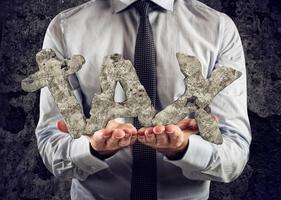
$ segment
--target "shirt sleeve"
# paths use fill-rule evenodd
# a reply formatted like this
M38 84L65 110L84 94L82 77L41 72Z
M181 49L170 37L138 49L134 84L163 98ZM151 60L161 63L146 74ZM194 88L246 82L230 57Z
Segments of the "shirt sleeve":
M39 152L46 167L56 176L67 178L76 178L80 180L84 180L91 174L95 173L108 167L107 163L93 156L90 151L90 142L86 136L81 136L80 138L76 139L71 138L69 134L59 131L56 127L56 122L63 118L59 111L49 90L47 87L41 89L40 98L40 115L36 130L36 135ZM62 59L66 54L64 42L63 30L61 26L61 13L51 21L51 22L48 28L44 39L43 48L52 48L56 53L58 57Z
M247 110L247 94L245 61L242 43L237 29L233 21L226 15L222 13L222 31L223 35L221 40L221 44L215 68L223 66L231 67L242 72L242 76L227 87L216 96L210 106L213 114L219 117L219 126L223 139L223 144L217 145L204 140L198 135L194 135L190 136L188 149L184 155L180 160L170 160L166 157L163 159L181 168L183 173L187 178L195 180L211 180L225 182L231 182L241 174L248 160L249 152L249 148L251 140L251 134Z

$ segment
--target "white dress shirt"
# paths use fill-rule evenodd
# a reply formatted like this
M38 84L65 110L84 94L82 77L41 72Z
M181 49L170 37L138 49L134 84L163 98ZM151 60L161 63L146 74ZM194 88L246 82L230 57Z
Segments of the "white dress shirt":
M198 57L202 65L203 76L207 78L214 68L225 66L234 68L244 73L241 77L217 95L211 105L212 113L220 118L219 126L223 136L223 145L216 145L205 141L198 135L192 135L189 139L189 146L182 159L173 161L157 152L157 178L158 199L164 200L208 199L210 181L230 182L239 176L248 160L251 135L247 112L246 74L243 47L235 24L228 16L211 8L196 0L152 0L163 9L149 12L149 18L152 26L157 54L157 75L159 96L162 107L169 105L185 92L184 77L180 70L176 57L176 51ZM69 57L75 54L80 54L85 57L86 62L77 74L81 88L86 98L86 105L90 105L94 94L100 92L99 74L103 58L108 54L119 53L133 62L135 43L139 21L139 17L134 8L127 8L135 0L94 0L62 12L53 19L46 32L43 48L53 48L59 57ZM130 195L130 188L132 160L131 148L124 148L108 159L101 160L91 155L88 139L84 136L78 139L73 139L67 134L59 131L56 127L57 120L62 119L48 89L43 87L40 98L40 117L36 131L39 151L46 166L56 177L72 177L71 198L76 200L108 200L112 199L121 200L128 200ZM121 87L117 84L115 100L122 102L125 98L124 93ZM121 119L122 121L132 122L131 118Z

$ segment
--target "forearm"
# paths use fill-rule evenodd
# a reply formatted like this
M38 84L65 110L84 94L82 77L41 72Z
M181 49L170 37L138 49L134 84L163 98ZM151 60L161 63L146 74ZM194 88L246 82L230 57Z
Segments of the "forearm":
M78 139L73 139L67 134L58 131L53 129L49 129L48 131L41 132L37 132L38 138L38 146L39 152L45 165L54 175L58 177L69 178L76 178L82 180L86 179L89 175L95 173L108 167L106 163L98 158L93 156L90 151L90 145L87 138L83 136Z
M221 93L216 98L212 104L212 113L220 118L219 125L223 138L223 142L220 146L203 140L199 135L193 135L189 137L188 147L184 155L180 160L174 161L166 159L171 162L181 168L185 176L191 179L204 180L213 180L225 182L230 182L240 175L247 162L249 154L249 149L251 138L250 127L247 114L246 93L239 95L230 95Z
M225 182L229 182L233 180L239 176L243 170L246 164L248 159L249 150L249 145L242 139L237 139L237 135L228 132L227 134L232 135L232 136L223 135L223 145L218 145L212 144L204 140L198 135L192 135L189 140L189 145L184 155L181 159L177 160L171 160L165 157L164 159L168 162L170 162L177 166L181 168L183 173L187 178L195 180L209 180Z

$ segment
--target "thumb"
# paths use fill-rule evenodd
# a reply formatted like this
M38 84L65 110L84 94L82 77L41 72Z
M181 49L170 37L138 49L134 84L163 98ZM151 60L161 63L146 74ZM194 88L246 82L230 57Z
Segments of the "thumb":
M181 130L189 129L190 130L197 130L198 128L197 123L195 119L185 118L187 119L184 119L177 124Z
M220 118L218 116L214 115L211 117L217 122L221 121L220 120Z
M106 128L109 129L114 129L118 127L119 123L114 120L109 120L111 121L108 121Z
M68 133L69 132L67 127L64 121L65 120L61 120L57 121L57 124L56 125L58 130L63 131L61 132Z

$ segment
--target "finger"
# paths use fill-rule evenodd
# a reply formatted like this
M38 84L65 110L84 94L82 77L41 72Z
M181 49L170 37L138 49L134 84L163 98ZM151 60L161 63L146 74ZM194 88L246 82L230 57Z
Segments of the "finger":
M139 129L137 134L137 138L140 142L144 144L145 143L146 143L145 137L145 133L146 133L148 129L152 129L153 128L148 128L144 127L140 129Z
M183 134L180 128L176 125L167 125L166 128L166 132L168 136L169 140L171 146L176 146L181 145L178 143L183 142L181 141L183 137L182 138Z
M179 126L177 125L170 124L172 125L168 125L165 127L165 131L166 133L181 132L181 130Z
M130 123L121 123L115 121L115 120L112 120L108 121L106 128L113 129L127 129L132 131L130 132L135 132L136 130L136 128Z
M191 119L187 118L189 119L184 119L177 124L180 129L183 130L188 129L193 130L198 129L196 120L195 119Z
M153 128L151 127L142 127L142 128L138 130L137 137L138 141L139 141L144 144L146 143L145 134L150 133L154 132L153 131Z
M135 129L136 131L136 128L130 123L124 123L126 124L121 124L121 126L125 127L123 128Z
M153 132L156 134L160 134L164 133L165 129L165 126L161 125L158 125L153 128Z
M111 138L112 131L104 129L102 129L100 130L95 132L93 136L90 137L90 140L92 145L95 150L99 151L103 151L105 149L105 145L106 141L110 136Z
M186 129L193 130L198 130L198 128L197 121L194 119L193 118L190 122L190 127Z
M61 132L68 133L69 132L67 127L64 121L65 120L61 120L57 121L57 124L56 125L58 130L63 131Z
M117 126L120 124L114 120L109 120L111 121L108 121L106 128L110 129L114 129L118 127Z
M145 132L145 139L147 143L151 145L155 145L156 143L156 137L153 131L154 130L150 131L149 130Z
M117 149L118 146L119 148L118 142L119 144L119 140L125 137L125 132L123 130L119 129L115 129L114 131L113 129L112 135L111 137L107 139L106 144L107 151L108 150L113 150Z
M153 134L153 127L149 127L145 129L144 134L144 135Z
M186 118L182 120L177 124L180 128L181 129L185 129L190 126L191 120L193 119L187 118Z
M110 138L112 136L113 130L109 129L102 129L103 131L103 137L106 139Z
M124 133L125 131L126 137L127 137L137 134L137 130L134 126L133 128L123 128Z
M130 123L119 123L116 128L126 130L128 132L133 133L137 132L137 129Z
M131 130L123 129L124 133L125 131L125 135L121 140L120 138L119 145L121 147L129 146L131 142L131 139L132 135Z
M112 138L116 139L120 139L124 138L126 134L124 130L120 129L115 129L114 131L113 129Z
M215 115L213 115L212 118L217 122L219 122L219 117Z
M158 147L163 148L167 148L169 146L169 142L168 135L165 133L161 133L163 134L155 134L156 138L157 143L156 141L157 148Z
M120 147L124 147L129 146L131 142L130 137L126 137L122 139L120 139L119 144Z
M122 129L124 130L126 135L125 134L125 138L128 138L129 144L129 145L134 143L137 139L138 135L138 133L137 129L133 126L134 127L127 129L129 128ZM143 135L144 135L145 128L143 127L144 128L140 129L140 134ZM128 146L127 144L127 140L125 139L126 140L121 143L122 147L123 145Z

